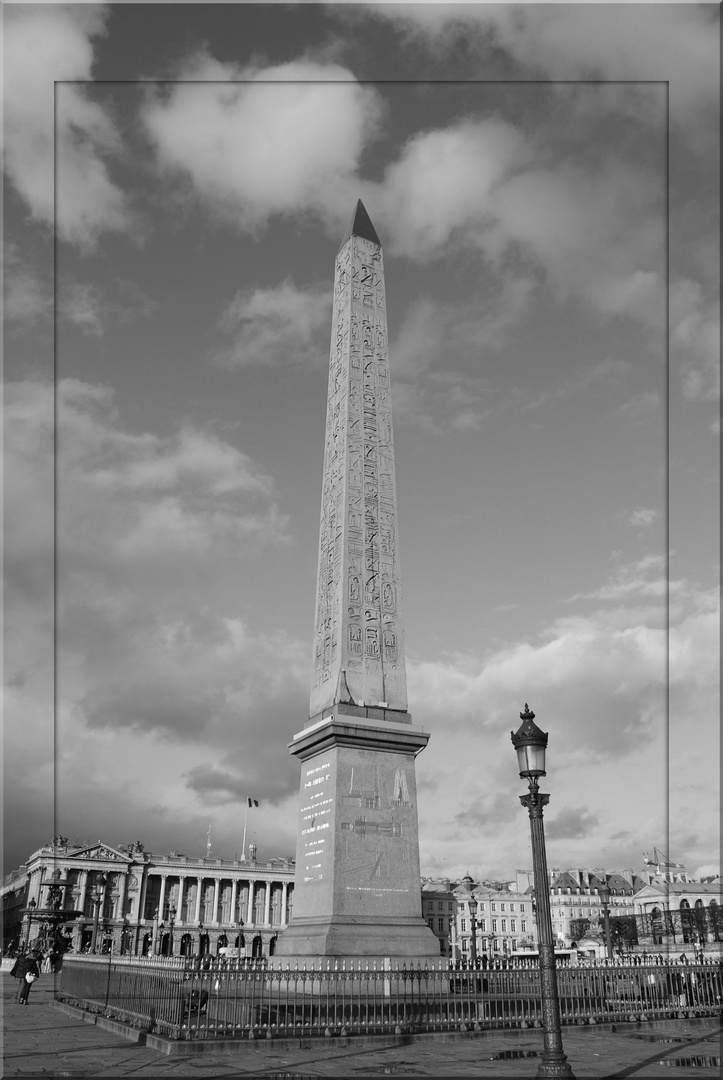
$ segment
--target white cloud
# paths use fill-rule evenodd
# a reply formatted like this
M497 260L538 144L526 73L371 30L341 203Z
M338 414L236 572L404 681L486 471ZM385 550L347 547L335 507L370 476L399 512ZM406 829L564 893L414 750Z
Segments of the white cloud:
M24 329L36 328L38 320L47 319L52 313L52 293L50 285L42 278L33 265L22 257L18 245L6 240L4 251L4 303L3 314L6 322Z
M59 303L59 309L61 316L78 327L84 334L100 337L103 333L103 319L102 302L99 289L96 285L76 283L70 283L62 287Z
M5 170L37 221L56 225L58 236L86 248L93 246L101 231L130 229L132 221L124 194L110 178L104 158L120 151L119 136L113 123L101 106L89 100L83 87L73 83L91 78L93 59L92 39L104 33L108 10L101 5L15 5L5 11ZM57 122L55 127L54 84L58 83ZM53 159L57 158L57 178Z
M718 301L714 298L706 298L700 284L683 277L673 283L670 290L670 339L671 357L679 367L684 395L691 400L716 399L720 396L720 327Z
M190 181L196 194L220 216L251 232L266 223L271 215L313 210L327 218L330 209L347 214L350 196L347 190L365 143L377 124L379 106L376 91L358 84L351 72L337 64L302 59L271 67L225 65L202 52L182 66L176 83L165 94L150 90L142 118L162 166Z
M548 859L589 859L593 850L610 865L629 865L654 836L666 829L667 791L670 784L670 826L678 848L701 861L718 851L717 776L717 733L719 670L718 591L702 592L682 582L670 583L677 600L666 632L662 597L646 593L663 564L653 555L628 567L628 577L637 581L637 590L620 588L618 579L602 584L591 596L615 597L619 607L612 611L607 606L574 616L554 619L540 635L490 651L486 656L447 655L433 661L415 660L409 663L410 707L417 721L433 734L428 751L418 759L422 864L447 873L463 873L470 851L459 825L486 827L481 870L488 875L492 866L530 865L523 818L515 829L515 763L509 732L519 726L513 704L529 701L539 726L550 734L547 783L552 791ZM693 745L712 749L704 758L685 756ZM479 764L473 770L460 770L459 761L472 759ZM697 821L695 841L689 839L691 820ZM439 717L444 715L444 738L440 736ZM674 764L668 777L667 753Z
M640 506L636 508L630 515L627 522L634 527L639 527L648 528L658 520L659 514L655 509Z
M238 294L222 313L219 326L232 341L211 355L214 362L230 367L291 365L298 366L316 366L328 363L328 341L331 318L331 305L328 287L301 289L288 280L273 288L249 290Z
M498 119L473 120L468 119L442 129L424 131L413 136L403 148L397 160L389 166L380 185L372 189L375 220L379 220L389 238L386 245L392 253L427 259L439 253L454 239L466 244L471 233L485 225L490 195L500 181L529 158L530 149L521 133L510 124Z
M136 797L149 814L154 770L165 767L177 746L179 774L221 755L241 777L268 776L263 789L285 799L298 781L293 763L279 767L278 753L287 739L288 720L307 688L308 648L283 632L250 627L239 616L244 580L257 552L288 540L288 521L275 505L273 483L239 450L205 431L186 428L164 438L122 428L108 388L65 379L57 386L57 634L53 624L53 511L54 389L50 384L10 383L6 388L5 457L7 514L5 544L7 646L5 659L10 685L4 714L11 737L5 747L14 777L25 777L27 790L36 793L36 777L53 756L53 657L57 682L58 799L61 805L73 805L68 789L123 767L147 785ZM106 800L117 784L110 776L106 783L87 783L88 798L111 827ZM168 831L178 827L177 815L169 810ZM237 583L219 590L218 582ZM126 733L134 731L132 749Z
M671 114L675 123L686 129L687 138L699 138L701 122L715 115L718 105L718 13L713 5L683 4L542 4L420 4L373 7L376 15L394 21L426 37L434 46L454 49L462 36L467 46L486 55L501 49L524 67L529 75L541 74L551 79L671 80ZM641 109L645 109L646 96L638 95Z

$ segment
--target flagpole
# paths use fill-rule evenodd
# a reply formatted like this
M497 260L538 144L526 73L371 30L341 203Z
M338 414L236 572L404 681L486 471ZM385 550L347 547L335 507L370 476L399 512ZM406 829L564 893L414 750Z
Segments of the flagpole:
M247 819L249 804L248 796L246 799L246 804L243 835L242 852L241 861L246 861L245 848L246 837L247 827Z

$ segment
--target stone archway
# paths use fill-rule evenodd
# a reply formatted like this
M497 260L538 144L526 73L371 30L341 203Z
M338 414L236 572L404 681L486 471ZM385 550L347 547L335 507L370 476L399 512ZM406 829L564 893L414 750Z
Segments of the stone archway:
M252 958L257 959L263 957L263 941L261 935L257 935L253 938L252 947Z

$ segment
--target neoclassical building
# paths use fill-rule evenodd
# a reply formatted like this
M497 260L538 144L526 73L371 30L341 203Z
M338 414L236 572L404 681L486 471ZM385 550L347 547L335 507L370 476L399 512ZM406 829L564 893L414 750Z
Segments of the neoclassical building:
M721 878L707 882L678 879L669 880L656 876L634 896L635 913L646 945L661 946L675 950L679 947L714 952L720 956L720 944L723 939L723 918L721 905L723 901Z
M72 845L60 837L33 853L25 864L6 877L1 888L4 947L47 935L49 925L63 912L69 912L65 928L75 951L89 950L95 941L96 950L138 955L216 954L223 947L238 949L241 956L258 957L274 954L277 937L292 916L294 861L285 857L257 862L255 844L250 845L248 860L229 860L193 857L174 852L164 855L148 854L140 843L114 848L102 842L85 846Z

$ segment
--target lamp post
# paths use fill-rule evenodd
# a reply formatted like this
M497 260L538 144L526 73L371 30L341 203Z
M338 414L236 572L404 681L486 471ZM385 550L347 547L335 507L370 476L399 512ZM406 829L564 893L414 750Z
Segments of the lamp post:
M199 956L203 956L203 934L204 926L201 920L198 925L199 941L199 948L198 950Z
M473 968L477 968L476 924L476 916L478 908L478 901L472 896L469 901L469 907L471 922L471 963Z
M169 956L173 956L173 937L175 921L176 911L175 905L172 903L169 909Z
M605 880L601 885L599 891L601 899L603 916L607 958L612 960L613 954L611 936L609 900L611 894L609 886Z
M99 920L100 908L104 898L105 891L106 877L103 873L97 876L94 884L91 899L95 907L93 932L91 946L91 951L94 955L97 950L97 941Z
M165 921L161 920L158 927L159 931L156 948L156 952L159 956L163 954L163 941L165 925Z
M549 801L549 795L541 793L537 782L538 777L546 775L545 758L548 736L534 724L534 714L525 703L525 711L520 713L521 725L516 733L510 733L517 754L520 777L528 781L529 794L520 797L521 804L527 808L530 819L532 853L535 888L544 1038L544 1047L536 1077L575 1078L563 1050L550 904L543 821L543 808Z
M28 903L26 908L27 922L25 936L25 945L27 946L29 940L33 915L33 914L37 905L36 899L31 898Z

